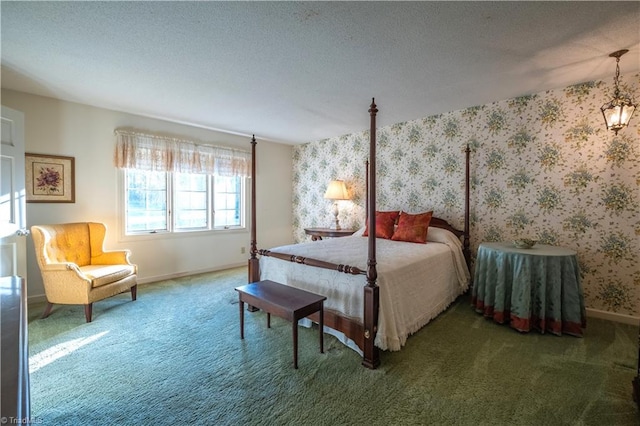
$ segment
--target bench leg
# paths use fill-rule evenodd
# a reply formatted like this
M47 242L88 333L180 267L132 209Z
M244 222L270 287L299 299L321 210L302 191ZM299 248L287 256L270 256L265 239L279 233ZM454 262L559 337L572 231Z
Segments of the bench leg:
M298 321L294 319L294 321L292 321L293 327L292 326L293 336L293 346L294 364L294 368L297 369L298 367L298 325Z
M267 324L268 328L271 328L271 314L269 313L267 313Z
M244 339L244 303L241 299L239 302L240 322L240 331L241 339Z

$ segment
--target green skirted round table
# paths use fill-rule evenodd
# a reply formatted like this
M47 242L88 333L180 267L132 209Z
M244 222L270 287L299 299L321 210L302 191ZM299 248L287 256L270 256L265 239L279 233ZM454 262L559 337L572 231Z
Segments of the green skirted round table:
M498 323L509 323L512 328L525 333L535 328L543 333L547 331L559 335L564 333L582 337L582 330L586 325L586 316L576 251L566 248L541 244L536 245L528 249L520 249L507 242L498 243L482 243L479 247L475 264L474 283L472 293L472 303L476 311Z

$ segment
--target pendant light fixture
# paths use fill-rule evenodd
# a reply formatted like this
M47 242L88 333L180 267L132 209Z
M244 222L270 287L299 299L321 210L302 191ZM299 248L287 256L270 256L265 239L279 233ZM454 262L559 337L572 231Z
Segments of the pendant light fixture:
M627 126L634 112L636 107L628 97L621 95L619 87L619 77L620 73L619 62L621 56L628 52L628 49L624 49L612 53L608 56L616 58L616 73L614 79L615 88L614 93L614 98L610 101L602 106L601 109L608 129L613 130L617 136L618 131Z

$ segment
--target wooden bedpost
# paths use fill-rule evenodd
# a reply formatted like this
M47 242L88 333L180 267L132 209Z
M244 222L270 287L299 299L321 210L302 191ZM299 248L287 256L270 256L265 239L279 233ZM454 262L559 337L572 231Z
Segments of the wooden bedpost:
M640 332L638 338L638 355L637 374L632 381L633 389L633 399L640 409Z
M470 234L470 154L471 150L468 143L465 150L465 205L464 228L463 251L466 263L470 271L471 265Z
M365 225L366 227L369 216L369 166L369 162L367 159L365 162Z
M250 253L250 258L248 262L248 282L251 283L256 282L260 280L259 263L257 256L256 220L256 145L257 143L254 134L251 141L252 149L251 176L251 230Z
M375 340L377 332L378 317L379 311L379 287L377 286L376 235L376 225L375 221L376 203L376 115L378 111L375 102L373 98L369 109L370 117L370 147L369 170L369 188L367 213L372 216L375 220L369 220L368 229L368 250L367 273L367 284L364 288L364 345L362 365L373 370L380 365L379 349L375 346Z

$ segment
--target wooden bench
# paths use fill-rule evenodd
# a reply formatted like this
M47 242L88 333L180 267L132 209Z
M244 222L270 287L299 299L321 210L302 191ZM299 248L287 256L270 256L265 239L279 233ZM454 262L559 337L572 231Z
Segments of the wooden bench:
M323 304L327 297L268 280L264 280L235 288L239 295L240 329L241 339L244 339L244 303L267 312L267 325L270 329L270 318L271 314L292 322L293 342L294 368L298 369L298 321L316 312L319 312L319 327L320 353L323 353Z

